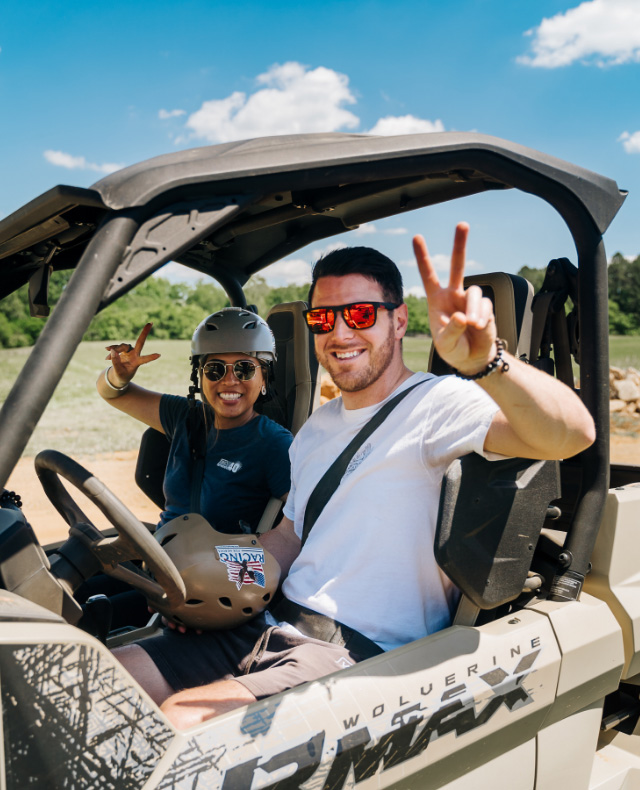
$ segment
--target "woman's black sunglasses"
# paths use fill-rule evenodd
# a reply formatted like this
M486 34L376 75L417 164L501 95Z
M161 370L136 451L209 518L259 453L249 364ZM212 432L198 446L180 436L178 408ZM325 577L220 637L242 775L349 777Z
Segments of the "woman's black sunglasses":
M221 360L211 360L206 363L203 368L203 375L209 380L213 382L217 382L223 379L226 374L227 368L231 368L234 375L239 381L247 381L253 378L260 364L249 360L238 360L232 363L226 363Z

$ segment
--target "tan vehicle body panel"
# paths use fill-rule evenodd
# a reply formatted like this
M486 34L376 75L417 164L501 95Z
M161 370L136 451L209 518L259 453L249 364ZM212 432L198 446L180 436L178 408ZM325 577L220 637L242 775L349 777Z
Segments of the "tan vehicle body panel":
M132 711L165 734L158 742L157 766L145 787L191 788L196 774L204 787L251 790L261 787L296 787L305 775L304 788L339 788L356 786L366 788L447 788L461 790L482 787L521 789L551 787L566 766L563 790L588 788L591 769L583 755L593 754L597 738L603 697L617 687L624 659L621 629L606 604L584 593L580 602L560 603L541 602L517 614L477 628L455 626L394 651L219 718L187 733L177 733L103 645L64 623L5 623L0 633L0 645L12 646L22 665L38 667L24 676L41 694L55 699L65 689L81 689L91 697L86 748L103 731L129 725ZM109 678L108 684L87 688L90 677ZM66 702L70 726L79 712ZM119 725L123 700L127 701L129 712ZM111 706L115 693L121 705Z

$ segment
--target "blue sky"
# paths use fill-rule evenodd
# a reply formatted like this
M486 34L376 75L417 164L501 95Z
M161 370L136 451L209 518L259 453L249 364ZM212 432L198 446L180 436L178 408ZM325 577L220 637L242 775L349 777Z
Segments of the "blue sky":
M401 133L420 131L476 131L521 143L609 176L631 193L604 239L608 253L640 254L640 0L519 0L384 0L325 0L321 3L196 0L178 3L155 0L67 3L36 0L29 4L5 4L0 25L0 82L2 142L0 153L0 216L5 216L57 183L89 186L112 169L175 150L260 135L306 131ZM550 258L564 255L576 260L572 242L561 220L541 201L511 193L480 196L367 226L340 239L341 243L374 245L401 264L407 287L418 288L417 271L411 260L410 235L423 232L439 267L445 267L456 220L470 221L469 271L517 270L523 265L543 267ZM320 248L311 246L266 273L273 284L303 280ZM175 265L167 272L180 276Z

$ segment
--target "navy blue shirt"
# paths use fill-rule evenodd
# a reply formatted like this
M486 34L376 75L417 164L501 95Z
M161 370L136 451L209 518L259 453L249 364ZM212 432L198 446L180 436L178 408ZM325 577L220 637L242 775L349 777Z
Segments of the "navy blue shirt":
M259 415L244 425L236 428L217 430L213 426L213 411L208 407L207 421L209 426L205 464L200 501L200 512L218 531L232 533L244 531L239 522L247 523L254 532L270 496L280 498L289 492L290 485L289 449L293 437L289 431L263 415ZM160 402L160 419L165 433L171 444L164 482L165 508L161 515L161 525L178 516L191 512L191 464L188 442L188 400L183 397L164 394Z

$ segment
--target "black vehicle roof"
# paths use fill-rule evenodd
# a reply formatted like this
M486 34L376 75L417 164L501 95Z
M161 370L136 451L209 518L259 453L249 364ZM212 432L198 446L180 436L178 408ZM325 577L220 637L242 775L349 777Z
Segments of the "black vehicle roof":
M56 186L0 222L0 298L26 282L46 262L58 269L73 268L102 220L112 212L143 211L150 217L189 213L194 200L202 207L221 198L238 206L205 240L172 258L213 277L223 269L234 271L239 282L245 282L250 275L312 241L341 233L366 222L488 190L515 188L536 194L555 206L570 226L576 212L588 215L600 234L604 233L625 198L614 181L574 165L516 144L485 135L465 133L439 133L392 137L337 134L320 134L272 137L186 150L160 156L113 173L87 189ZM131 279L117 295L139 281L140 277ZM155 268L165 262L156 255Z

